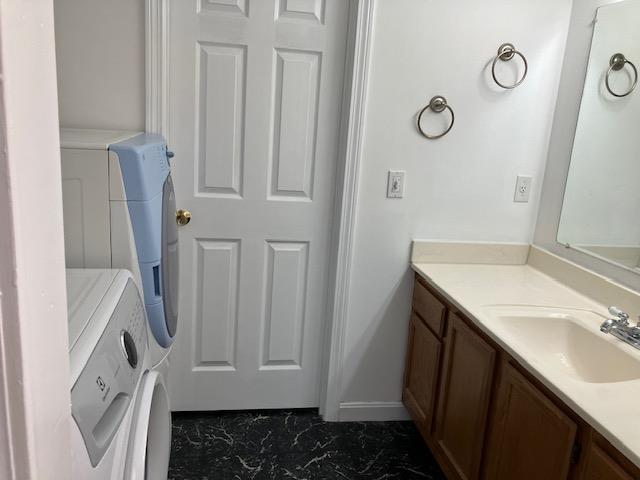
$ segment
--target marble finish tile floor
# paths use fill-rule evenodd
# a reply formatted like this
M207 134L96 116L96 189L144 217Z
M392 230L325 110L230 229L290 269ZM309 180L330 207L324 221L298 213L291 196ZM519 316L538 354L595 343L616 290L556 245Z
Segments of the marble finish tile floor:
M292 411L221 413L178 413L173 416L173 436L169 480L392 480L445 480L444 476L411 422L324 423L315 411Z

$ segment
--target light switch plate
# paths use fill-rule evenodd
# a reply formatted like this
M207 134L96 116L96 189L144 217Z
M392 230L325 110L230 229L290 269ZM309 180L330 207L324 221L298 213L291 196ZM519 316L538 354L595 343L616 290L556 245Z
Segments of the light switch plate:
M532 184L532 177L528 176L518 176L517 178L515 194L514 195L514 202L521 203L528 203L529 201Z
M404 194L405 182L405 171L389 171L388 176L387 194L387 198L403 198Z

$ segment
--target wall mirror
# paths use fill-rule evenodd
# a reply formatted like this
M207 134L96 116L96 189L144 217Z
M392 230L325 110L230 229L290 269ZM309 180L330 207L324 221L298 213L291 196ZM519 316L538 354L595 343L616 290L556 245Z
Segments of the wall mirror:
M640 273L640 87L637 82L640 65L640 0L628 0L601 7L597 12L589 60L559 227L557 241L567 247L579 250Z

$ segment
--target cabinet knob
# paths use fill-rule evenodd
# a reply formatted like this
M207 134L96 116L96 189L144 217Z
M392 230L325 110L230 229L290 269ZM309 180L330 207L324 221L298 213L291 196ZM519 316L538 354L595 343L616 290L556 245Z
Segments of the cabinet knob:
M179 226L184 226L191 222L192 215L190 211L181 209L176 211L176 221Z

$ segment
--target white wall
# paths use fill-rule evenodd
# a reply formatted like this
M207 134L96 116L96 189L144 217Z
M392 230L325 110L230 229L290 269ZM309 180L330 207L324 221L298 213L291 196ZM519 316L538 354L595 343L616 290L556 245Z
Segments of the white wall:
M529 242L532 237L539 187L545 161L571 7L571 0L463 0L455 2L444 0L377 0L363 161L357 215L355 255L352 273L343 383L343 402L388 402L391 406L400 401L412 282L409 266L410 243L413 238ZM493 85L488 68L501 42L511 41L529 58L530 70L526 83L514 91L506 92ZM445 95L457 114L456 125L450 134L438 141L427 141L415 132L414 115L435 94ZM407 193L403 200L386 200L386 175L389 168L407 171ZM534 175L534 190L530 204L513 204L516 175Z
M61 126L69 127L144 130L145 118L145 35L144 0L54 0L55 6L56 45L58 72L60 117Z
M605 74L609 66L609 59L614 53L621 52L640 67L640 1L634 0L607 6L600 9L591 48L589 62L573 150L571 164L558 236L561 242L582 245L601 245L636 246L640 244L640 222L635 221L640 209L640 191L637 184L640 177L640 142L637 131L640 120L640 96L637 92L624 98L615 98L605 89ZM623 92L629 89L633 76L631 68L626 65L625 70L611 73L611 84L615 92Z
M0 410L0 438L4 443L0 449L0 477L4 479L69 479L71 470L70 437L71 418L61 188L52 0L22 2L0 0L0 165L2 220L0 228Z

